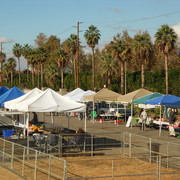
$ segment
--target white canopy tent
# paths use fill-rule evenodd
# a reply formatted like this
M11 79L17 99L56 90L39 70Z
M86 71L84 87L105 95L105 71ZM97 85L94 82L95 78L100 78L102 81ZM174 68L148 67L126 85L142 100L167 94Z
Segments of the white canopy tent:
M18 98L8 101L7 101L4 103L4 107L7 109L15 110L17 109L16 104L29 99L43 92L40 90L41 89L35 88L33 89L27 93L23 95Z
M86 110L86 105L71 100L66 97L64 97L53 90L52 89L48 89L43 92L35 96L34 97L16 104L16 106L19 108L16 110L20 111L27 112L85 112Z
M70 97L68 97L72 100L79 102L86 102L86 99L85 101L84 96L92 95L96 93L96 92L89 90L82 92Z
M66 97L67 97L71 99L72 97L81 93L86 92L80 88L76 88L76 89L70 92L63 96Z

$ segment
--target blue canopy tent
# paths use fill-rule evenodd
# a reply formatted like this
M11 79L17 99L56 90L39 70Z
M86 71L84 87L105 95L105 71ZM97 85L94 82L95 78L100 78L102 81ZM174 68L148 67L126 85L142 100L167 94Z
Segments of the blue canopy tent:
M172 95L166 94L168 95L164 95L156 98L151 99L146 101L145 104L162 105L166 105L174 103L178 101L180 101L180 97Z
M0 96L7 92L9 89L7 87L3 86L0 88Z
M165 105L170 108L180 108L180 100L178 101L177 101L173 103L172 103Z
M14 87L7 91L7 92L0 96L0 107L3 108L4 106L4 102L9 101L13 99L17 98L25 94L25 93L15 86Z
M165 106L173 105L171 104L178 102L176 101L180 101L180 97L172 95L166 94L168 95L164 95L156 98L151 99L146 101L145 104L160 105L160 122L161 120L161 105L167 105ZM159 136L161 133L161 124L160 127Z

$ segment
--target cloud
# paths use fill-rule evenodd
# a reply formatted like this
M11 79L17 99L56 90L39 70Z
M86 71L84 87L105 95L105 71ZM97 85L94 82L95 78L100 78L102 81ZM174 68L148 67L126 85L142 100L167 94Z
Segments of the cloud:
M10 40L6 38L2 37L0 37L0 42L5 43L10 43L14 41L12 40Z
M116 13L121 13L121 10L118 8L109 8L107 9Z
M179 39L180 37L180 23L178 23L176 24L171 26L177 34Z

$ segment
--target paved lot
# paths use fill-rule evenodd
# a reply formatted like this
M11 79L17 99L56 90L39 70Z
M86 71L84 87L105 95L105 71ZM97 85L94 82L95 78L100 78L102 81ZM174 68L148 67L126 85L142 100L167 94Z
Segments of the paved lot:
M100 122L98 120L93 123L93 121L91 120L87 120L87 130L85 130L89 133L101 133L120 132L126 132L143 136L150 137L154 139L158 139L160 140L167 141L171 142L178 143L180 142L180 138L170 137L169 132L168 130L162 129L161 134L159 133L159 129L154 129L148 128L147 127L145 131L141 131L139 127L134 127L136 126L130 127L126 127L126 124L124 123L119 123L118 126L115 124L114 125L114 121L104 121L103 125L102 123L101 125ZM77 130L80 128L84 128L85 123L84 120L80 120L76 117L70 117L69 124L70 129ZM58 116L54 116L54 125L60 126L61 127L68 128L68 118L65 116L60 116L56 115ZM48 113L44 116L41 115L43 114L39 114L40 120L42 120L49 123L52 123L51 117L49 113ZM178 131L177 134L179 134Z

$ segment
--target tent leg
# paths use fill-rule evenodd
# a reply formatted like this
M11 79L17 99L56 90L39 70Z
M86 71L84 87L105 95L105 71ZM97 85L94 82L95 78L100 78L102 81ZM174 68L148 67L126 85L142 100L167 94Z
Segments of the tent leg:
M86 119L87 121L86 113L85 111L84 115L85 113L85 119L84 128L85 132L88 130L86 129L87 127L87 123Z
M68 113L68 131L70 127L70 113Z

